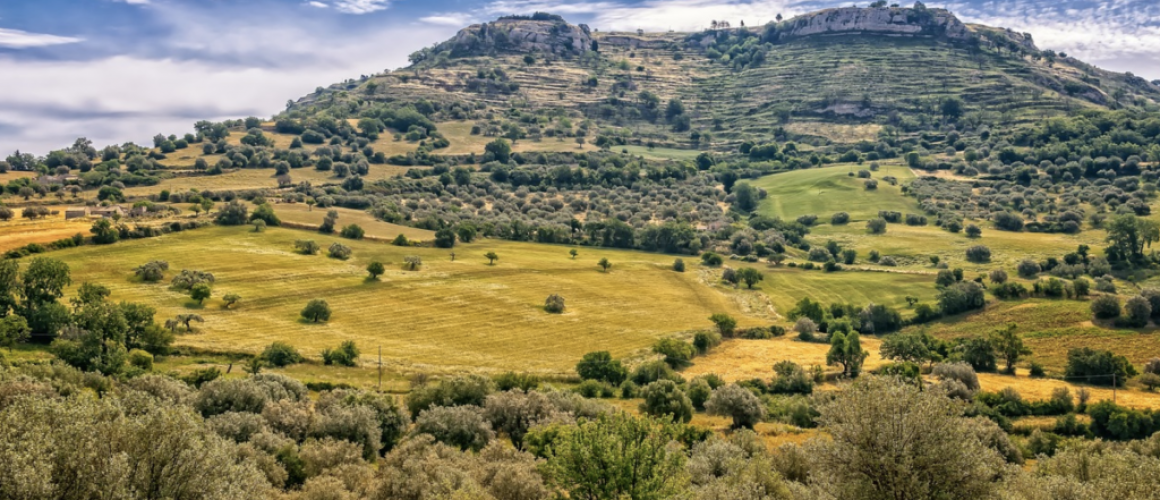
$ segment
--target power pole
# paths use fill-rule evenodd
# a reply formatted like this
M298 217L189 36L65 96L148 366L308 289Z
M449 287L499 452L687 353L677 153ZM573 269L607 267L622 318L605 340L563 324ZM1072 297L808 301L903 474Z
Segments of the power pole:
M381 348L381 344L378 348L378 392L382 392L381 386L382 380L382 367Z

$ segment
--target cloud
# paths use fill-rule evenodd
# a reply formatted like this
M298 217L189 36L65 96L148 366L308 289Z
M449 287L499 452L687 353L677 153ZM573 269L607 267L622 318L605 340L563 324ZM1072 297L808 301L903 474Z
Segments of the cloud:
M307 5L318 8L329 8L329 5L325 3L318 1L308 1Z
M151 3L151 0L113 0L117 1L132 5L146 5Z
M637 3L610 1L589 1L571 2L540 0L497 0L468 12L446 13L424 17L421 21L434 24L450 24L455 21L464 21L474 19L491 19L503 15L545 12L582 18L569 20L575 22L586 22L596 29L615 31L630 31L641 29L648 31L697 31L707 28L712 19L728 20L735 24L744 21L752 27L774 20L778 13L786 17L811 10L804 7L805 1L789 0L647 0Z
M58 45L77 43L82 41L82 38L69 37L46 34L34 33L18 30L0 28L0 48L7 48L20 49Z
M466 27L474 22L477 17L469 13L444 13L435 15L427 16L420 18L420 22L431 24L450 26L458 28Z
M357 15L367 14L387 9L390 5L390 0L330 0L329 5L339 12ZM312 1L311 5L317 6L316 4L324 2Z

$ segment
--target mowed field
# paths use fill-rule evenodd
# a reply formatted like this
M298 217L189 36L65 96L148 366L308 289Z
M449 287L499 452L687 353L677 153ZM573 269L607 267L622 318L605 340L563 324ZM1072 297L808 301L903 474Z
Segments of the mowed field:
M773 377L773 365L780 361L789 360L809 368L817 364L832 372L838 371L838 367L826 367L825 360L829 345L822 343L808 343L788 336L767 340L748 340L736 339L727 341L706 356L695 358L694 365L681 372L687 378L714 373L728 381L748 380L756 378L767 380ZM1074 394L1082 387L1091 393L1093 401L1116 399L1119 404L1135 407L1160 409L1160 393L1146 391L1138 387L1117 390L1115 396L1110 388L1082 385L1050 378L1031 378L1026 369L1019 369L1017 376L1012 376L993 373L979 373L979 381L983 390L995 392L1011 386L1028 400L1042 400L1049 399L1053 390L1062 387L1068 388ZM862 336L862 346L869 354L864 366L868 370L873 370L889 362L882 359L879 352L881 341L875 337ZM928 376L928 383L938 381Z
M315 360L323 349L352 339L369 355L381 346L388 369L396 371L480 370L485 371L514 370L566 375L585 352L603 349L622 357L647 348L659 337L710 326L707 317L716 311L737 315L743 325L767 324L773 320L758 308L747 314L745 295L758 293L705 285L694 272L671 272L672 256L582 248L575 261L568 256L568 247L492 241L456 246L454 263L447 249L399 247L379 242L342 240L355 254L349 261L293 253L295 239L313 239L325 248L338 237L277 227L257 234L248 227L214 227L148 239L59 251L50 254L70 264L75 286L87 281L104 284L113 290L113 299L143 302L158 308L158 321L184 313L199 313L206 319L193 334L181 334L177 344L217 351L256 353L274 340L287 341ZM132 269L155 258L170 262L170 277L182 269L209 271L217 277L213 297L201 306L168 287L168 281L150 285L134 279ZM334 313L330 323L312 325L299 319L299 311L313 298L327 299ZM541 310L546 297L556 292L567 299L567 311L560 316ZM380 282L366 281L365 266L374 259L389 264ZM420 255L425 263L419 271L402 270L404 255ZM243 300L231 310L222 309L221 296L237 292ZM608 273L601 272L595 262L606 256L614 265ZM491 267L482 254L494 250L501 258Z
M44 244L70 237L78 233L88 236L93 222L91 219L84 219L64 220L64 206L52 208L61 212L56 215L51 215L44 218L35 220L19 218L20 208L13 208L18 217L8 221L0 222L0 252L22 247L32 243Z
M768 195L759 208L760 213L792 220L802 215L818 215L818 223L811 229L810 240L818 244L832 239L847 248L853 248L859 252L858 266L868 266L866 259L871 250L896 258L901 268L933 273L937 271L930 265L930 256L937 256L952 267L962 268L972 277L995 268L1005 268L1013 277L1015 265L1025 258L1041 260L1049 256L1061 257L1083 244L1096 248L1103 247L1106 234L1103 230L1086 229L1077 235L998 231L994 229L989 221L965 221L978 225L983 231L982 237L976 239L968 238L962 233L951 233L931 224L924 226L911 226L901 223L890 223L885 234L867 234L865 221L876 218L879 211L886 210L924 215L919 209L916 200L903 194L900 186L916 179L913 171L900 165L883 162L879 171L873 173L873 178L880 180L878 190L864 190L863 180L847 174L867 167L852 164L788 172L763 177L754 181L754 185L765 189ZM991 263L972 263L965 260L965 249L975 245L985 245L992 251ZM849 212L851 223L835 226L830 224L831 215L841 211ZM880 179L889 175L899 179L899 186L891 186Z

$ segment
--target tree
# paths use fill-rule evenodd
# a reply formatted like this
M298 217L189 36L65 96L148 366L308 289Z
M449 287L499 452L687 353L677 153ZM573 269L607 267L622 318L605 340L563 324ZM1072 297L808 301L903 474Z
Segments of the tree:
M207 283L199 283L190 288L190 297L198 302L199 306L203 303L205 299L210 298L212 294L212 287Z
M325 234L333 234L335 226L339 217L339 213L335 210L331 209L327 213L324 218L323 222L319 227L319 232Z
M730 384L716 388L704 406L708 414L728 417L732 419L731 428L735 430L743 428L752 429L755 424L763 420L766 414L765 408L759 399L750 391L736 384Z
M146 282L156 282L161 280L164 278L164 274L169 268L168 262L164 261L151 261L133 270L135 275Z
M1138 373L1125 356L1116 356L1112 351L1100 350L1085 347L1069 350L1065 373L1066 377L1098 385L1108 385L1123 386L1130 377L1134 376Z
M31 329L24 317L17 315L8 315L0 319L0 347L7 347L11 352L17 343L24 342L30 338Z
M658 340L653 347L653 352L664 356L665 362L675 369L684 368L691 364L690 361L696 354L696 350L694 346L683 340L671 337L667 337Z
M493 251L489 251L484 255L489 261L489 265L493 265L495 260L498 260L498 255Z
M378 261L373 261L368 265L366 269L370 276L370 280L378 280L379 276L385 272L385 265Z
M274 342L264 349L261 355L262 359L271 366L278 367L282 367L303 362L306 359L292 346L283 342Z
M840 332L834 332L831 336L831 346L826 358L827 365L840 364L843 368L843 375L855 377L860 373L862 365L869 353L861 348L859 335L856 331L845 335Z
M608 351L598 351L585 354L580 362L576 365L576 370L580 377L585 380L597 380L606 382L613 385L620 385L627 377L627 371L619 361L612 358Z
M1151 243L1160 240L1160 226L1153 221L1140 218L1132 214L1124 214L1116 217L1106 224L1108 248L1107 247L1108 260L1115 262L1122 261L1134 264L1143 261L1145 247L1150 247Z
M1090 307L1094 315L1098 319L1112 319L1120 317L1121 313L1121 308L1119 300L1115 295L1109 294L1101 294L1092 299Z
M1001 329L996 330L990 334L989 338L990 342L994 349L1005 362L1005 373L1015 375L1015 366L1021 357L1031 354L1031 350L1025 346L1021 337L1016 332L1017 326L1013 323Z
M273 207L268 203L263 203L258 205L249 218L251 222L259 220L264 221L266 225L273 226L279 226L281 221L280 220L275 213Z
M313 323L324 322L329 320L331 315L331 310L326 300L318 299L312 299L301 312L301 316Z
M957 358L969 364L977 372L995 372L997 364L995 350L989 339L984 337L976 337L963 340L955 348Z
M817 484L831 498L856 498L870 500L933 498L948 500L963 500L990 497L998 487L998 481L1007 466L1003 457L988 445L994 425L962 417L963 406L938 390L920 390L912 384L886 378L866 377L829 397L817 400L818 422L833 438L818 442L810 451L816 467L811 473L827 479Z
M404 257L404 261L405 267L409 270L413 271L417 269L422 266L422 260L420 256L414 255L409 255Z
M990 262L991 256L991 252L988 247L981 245L976 245L966 249L966 257L969 262L976 263L985 263Z
M191 322L195 321L200 323L204 323L204 319L200 315L194 314L179 314L175 319L178 324L184 325L186 332L193 332Z
M325 349L322 354L325 365L357 366L357 361L360 355L360 351L353 341L343 341L337 349ZM327 316L330 316L328 311Z
M753 268L747 267L737 270L737 277L746 284L747 288L752 289L755 284L763 280L764 276L760 272Z
M448 227L436 230L434 241L436 247L443 248L453 248L455 245L457 237L456 233L453 228Z
M882 234L886 232L887 224L885 220L881 218L875 218L867 222L867 229L869 233L874 234Z
M235 199L231 201L217 213L215 220L218 224L225 225L240 225L247 224L249 220L248 216L249 212L245 203Z
M267 226L266 221L259 219L251 220L251 224L254 228L254 232L263 232Z
M490 154L493 156L494 160L505 164L509 162L511 158L511 147L509 142L503 138L497 138L485 146L485 154Z
M943 356L938 352L939 344L938 340L923 332L913 332L911 333L898 333L887 336L883 341L880 348L881 356L885 359L918 364L929 362L941 361Z
M335 242L328 249L328 253L329 257L344 260L349 259L353 251L348 246Z
M733 189L733 193L735 201L735 206L740 210L746 212L750 212L757 208L760 198L759 190L748 183L743 182L735 185Z
M960 281L946 287L939 291L938 298L939 306L943 314L953 315L981 308L985 305L986 300L982 285L973 281Z
M1124 324L1129 327L1136 328L1141 328L1147 326L1152 314L1152 308L1148 299L1138 295L1127 300L1124 305Z
M641 405L640 410L647 415L669 419L675 422L687 423L691 420L693 412L692 402L676 383L670 380L659 380L646 386L642 391L644 401Z
M96 221L91 227L91 231L94 235L93 242L97 244L108 244L115 243L119 238L119 230L113 224L111 220L102 218Z
M672 424L649 418L638 418L623 412L609 412L575 426L563 428L557 438L553 440L547 451L546 475L565 490L569 498L593 500L630 498L640 500L657 500L672 497L684 491L686 483L684 477L685 456L682 451L670 448L669 443L678 437L678 428Z
M598 264L602 269L605 273L612 266L611 262L606 258L601 258Z
M233 305L237 303L241 300L241 296L235 293L229 293L223 296L224 306L226 309L230 309Z
M725 338L730 338L734 335L734 330L737 324L736 319L724 313L715 313L708 318L716 327L720 335Z
M572 259L575 259L579 252L574 248L569 250L569 253Z
M940 106L941 114L948 120L953 121L959 118L963 113L963 104L962 100L956 97L947 97L942 102Z

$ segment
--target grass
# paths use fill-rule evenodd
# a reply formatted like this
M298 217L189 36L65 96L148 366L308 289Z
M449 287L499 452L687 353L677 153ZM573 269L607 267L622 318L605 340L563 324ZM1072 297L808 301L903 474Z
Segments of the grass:
M78 233L89 235L92 221L87 219L81 219L65 220L62 206L59 214L35 220L16 218L9 221L0 222L0 252L22 247L32 243L45 244L72 236ZM18 215L20 210L15 210Z
M129 196L142 196L158 193L163 190L174 192L184 192L192 189L201 190L235 190L269 188L277 188L278 184L275 178L273 169L241 169L217 175L182 176L162 180L159 184L152 186L141 186L129 187L123 191ZM331 172L323 172L310 167L291 170L289 174L293 183L308 182L316 186L326 184L339 184L343 181ZM369 174L363 178L368 182L404 174L408 168L386 165L371 165Z
M339 213L336 231L349 224L356 224L363 228L368 238L372 239L393 241L399 234L403 234L411 241L431 241L434 237L434 232L380 221L365 211L338 207L328 208L311 207L305 204L297 203L292 204L280 203L275 206L276 213L283 222L299 225L313 227L320 226L329 210L333 210Z
M791 220L803 215L812 214L818 216L821 223L828 223L832 214L841 211L849 212L852 222L864 221L877 217L879 210L916 211L915 202L903 195L900 186L892 186L880 180L883 176L895 176L903 184L914 178L913 172L907 168L885 165L872 176L880 181L878 190L868 191L864 189L864 179L848 176L849 173L864 169L869 169L869 165L843 164L845 165L793 171L766 176L754 181L752 185L766 190L769 195L761 204L758 211L764 214Z
M694 149L690 150L659 147L649 148L645 146L631 145L614 147L614 151L626 151L630 154L642 156L648 159L659 160L694 160L702 151Z
M140 301L158 308L158 321L192 311L206 317L195 333L179 336L178 344L207 350L256 353L275 340L287 341L315 360L323 349L352 339L368 354L381 346L390 371L480 370L485 371L516 370L565 375L586 351L605 350L624 357L650 345L656 338L709 325L706 318L715 311L737 315L744 325L766 324L771 320L757 313L745 314L735 291L705 286L694 274L670 271L671 256L581 248L579 258L570 260L566 247L495 241L487 241L456 247L457 261L451 262L448 249L404 248L381 243L341 240L355 251L349 262L292 253L293 240L312 238L325 248L340 238L276 227L256 234L248 227L215 227L149 239L60 251L51 254L71 265L74 283L95 282L111 287L114 300ZM199 308L185 295L167 288L167 283L143 284L132 278L131 269L154 258L170 261L171 275L184 268L211 272L217 277L213 298ZM311 298L326 298L335 313L328 324L307 324L297 314ZM543 299L554 292L566 297L568 309L563 315L550 315L542 310ZM366 281L365 267L373 259L388 263L388 271L378 282ZM403 271L403 256L412 254L423 257L421 271ZM222 309L221 296L237 292L243 300L231 310ZM595 262L603 256L614 262L608 273L600 272ZM490 249L501 257L492 267L482 255Z
M819 270L808 271L783 266L764 270L765 279L762 283L764 289L771 290L770 297L778 312L783 315L789 312L802 297L809 297L824 304L837 303L849 303L864 305L871 302L889 305L900 309L906 306L906 296L913 296L925 301L934 299L936 292L933 286L933 278L922 274L847 271L832 273L826 273Z

